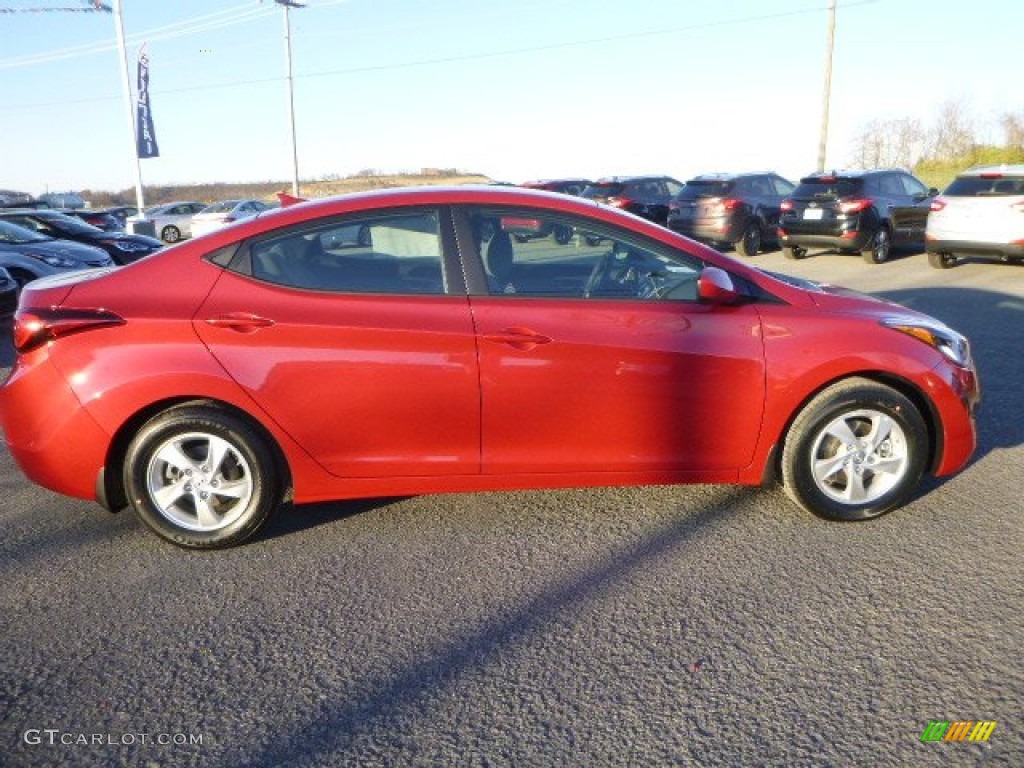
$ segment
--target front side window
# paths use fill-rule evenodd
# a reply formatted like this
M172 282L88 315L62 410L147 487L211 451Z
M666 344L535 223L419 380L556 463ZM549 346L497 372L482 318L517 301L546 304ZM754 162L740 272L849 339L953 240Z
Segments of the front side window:
M588 299L697 300L697 282L703 263L695 257L662 245L645 241L624 231L571 218L527 211L476 210L469 215L476 248L484 266L488 294L512 297L550 297Z
M445 288L438 215L435 210L368 217L350 217L323 222L254 242L250 249L251 273L256 279L287 286L313 290L350 293L422 294L444 294Z

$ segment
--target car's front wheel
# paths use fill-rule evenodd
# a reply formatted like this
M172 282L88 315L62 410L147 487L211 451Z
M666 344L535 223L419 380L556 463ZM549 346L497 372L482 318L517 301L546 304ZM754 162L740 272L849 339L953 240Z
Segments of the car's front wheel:
M864 378L851 378L828 387L811 400L797 416L784 440L782 459L783 484L789 496L804 508L824 518L848 521L872 519L898 507L907 501L923 474L929 451L928 431L922 416L912 401L891 387Z
M266 523L280 502L280 480L273 454L265 438L245 420L211 403L196 402L169 409L154 417L141 428L129 446L123 470L123 480L130 503L143 522L161 537L187 548L217 548L235 545L252 536Z
M178 227L171 225L166 225L161 231L161 238L164 242L173 244L181 240L181 233Z

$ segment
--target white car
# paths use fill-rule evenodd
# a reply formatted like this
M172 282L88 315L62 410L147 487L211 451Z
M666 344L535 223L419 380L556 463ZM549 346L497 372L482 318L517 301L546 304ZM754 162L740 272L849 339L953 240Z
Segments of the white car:
M165 242L171 244L191 236L191 225L192 217L207 207L206 203L190 201L179 201L152 207L146 210L144 218L153 222L155 235ZM133 222L141 220L142 216L131 216L127 222Z
M253 217L276 206L257 200L230 200L212 204L193 216L191 224L192 235L196 237L218 229L231 223Z
M948 268L956 265L958 256L978 256L1010 261L1024 262L1024 164L972 168L959 174L944 192L932 201L928 217L925 238L930 265L937 268Z

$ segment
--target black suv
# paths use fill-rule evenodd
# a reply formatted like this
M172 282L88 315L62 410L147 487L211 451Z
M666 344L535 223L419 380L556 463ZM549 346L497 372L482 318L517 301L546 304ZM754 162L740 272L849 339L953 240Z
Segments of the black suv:
M861 171L837 171L813 174L802 179L793 194L783 202L778 235L785 257L802 259L810 246L853 253L860 252L867 263L877 264L887 260L893 247L914 247L923 250L925 229L931 200L939 191L928 187L908 172L892 168Z
M680 192L670 203L667 224L670 229L717 247L734 247L739 254L749 257L759 252L766 241L775 242L782 200L794 192L795 184L772 172L728 174L704 174L688 180Z
M638 215L662 225L667 223L669 204L682 188L683 184L675 179L667 176L631 176L606 178L593 182L583 190L582 196Z

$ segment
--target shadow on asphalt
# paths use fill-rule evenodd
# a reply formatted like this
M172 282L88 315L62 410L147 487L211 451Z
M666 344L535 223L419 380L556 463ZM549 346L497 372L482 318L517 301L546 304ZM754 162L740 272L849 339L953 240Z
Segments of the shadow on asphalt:
M723 487L715 493L716 500L695 510L680 509L678 518L622 550L602 558L599 565L572 573L518 605L511 605L480 630L466 634L390 673L363 682L361 695L323 704L317 720L291 733L281 733L279 739L261 753L244 756L246 765L279 765L301 763L326 764L370 730L390 722L401 722L404 711L417 707L458 682L461 677L483 667L564 616L568 608L576 609L629 579L631 573L662 560L673 550L696 543L719 523L742 513L760 491L750 488Z

